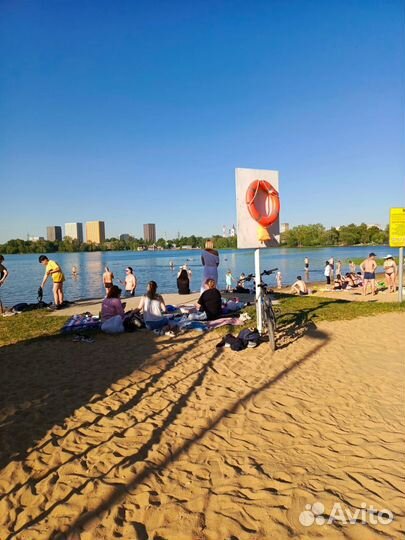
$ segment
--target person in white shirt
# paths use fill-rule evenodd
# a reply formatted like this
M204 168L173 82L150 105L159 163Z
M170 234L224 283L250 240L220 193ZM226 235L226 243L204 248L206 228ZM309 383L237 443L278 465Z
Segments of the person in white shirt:
M326 261L325 264L324 273L324 277L325 275L327 285L330 285L331 283L331 275L332 271L331 266L329 261Z

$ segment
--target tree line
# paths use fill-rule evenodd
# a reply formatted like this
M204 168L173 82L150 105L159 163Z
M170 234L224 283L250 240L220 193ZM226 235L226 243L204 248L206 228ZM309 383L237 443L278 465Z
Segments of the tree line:
M281 234L281 244L290 247L331 246L345 246L370 244L375 245L383 245L388 243L389 233L388 226L383 230L376 226L369 227L364 223L359 225L351 224L337 228L333 227L326 229L322 224L298 225Z
M225 238L220 236L206 237L192 235L187 237L183 236L174 240L167 240L163 238L159 238L155 243L147 242L143 239L129 236L125 241L114 237L107 239L103 243L99 244L83 242L67 237L60 241L56 241L40 240L36 241L17 239L10 240L4 244L0 244L0 253L5 254L43 253L66 252L118 251L130 250L135 251L139 248L147 249L153 245L157 248L167 249L180 248L188 246L192 248L202 248L207 240L212 240L216 249L236 249L236 237L227 237Z
M345 246L370 244L377 245L383 245L388 243L388 226L383 230L376 226L369 227L363 223L359 225L351 224L339 227L327 229L321 224L302 225L296 226L281 234L281 245L289 247ZM43 240L33 241L18 239L11 240L0 246L0 253L7 254L30 253L75 252L108 251L121 251L130 250L135 251L139 248L147 248L152 246L152 242L147 242L143 239L130 236L125 240L110 238L100 244L81 242L67 237L61 241L51 241ZM218 235L211 237L205 237L192 235L170 240L159 238L153 245L162 249L182 248L188 246L192 248L203 248L207 240L212 240L215 249L237 249L237 237L223 237Z

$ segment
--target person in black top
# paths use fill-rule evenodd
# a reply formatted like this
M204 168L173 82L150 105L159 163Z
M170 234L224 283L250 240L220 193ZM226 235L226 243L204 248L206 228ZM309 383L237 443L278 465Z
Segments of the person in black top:
M208 320L213 320L218 318L222 315L221 295L219 291L216 287L215 279L208 278L205 283L207 288L201 295L198 301L197 306L200 311L205 311Z
M177 281L178 293L181 294L190 294L190 289L189 284L190 286L189 276L187 271L183 266L178 274Z

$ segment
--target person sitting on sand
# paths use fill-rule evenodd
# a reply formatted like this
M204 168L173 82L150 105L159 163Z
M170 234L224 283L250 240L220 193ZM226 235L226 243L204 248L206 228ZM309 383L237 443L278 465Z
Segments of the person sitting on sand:
M102 322L104 322L115 317L119 317L122 321L125 317L125 313L124 309L125 305L120 301L121 290L117 285L112 285L108 288L106 297L102 300L101 314L101 318Z
M357 283L356 283L354 275L349 272L348 271L345 275L345 276L344 280L346 284L346 288L351 287L349 288L353 288L357 287Z
M398 271L397 265L393 257L390 254L384 257L384 268L386 285L388 289L388 292L396 292L396 279Z
M341 274L337 274L335 279L334 280L334 284L333 289L336 290L342 290L346 288L347 287L347 283L345 279L342 278Z
M208 320L213 320L221 317L222 313L222 308L221 295L219 291L216 287L215 279L208 278L205 283L205 291L201 295L197 303L197 309L202 312L205 312Z
M190 294L190 282L188 273L185 267L183 266L182 266L178 274L177 279L177 283L178 293L182 295L186 294Z
M289 291L293 294L296 294L301 296L306 295L310 294L309 293L306 283L303 281L301 276L299 275L297 278L296 282L291 286L291 290Z
M362 272L363 276L363 295L366 296L369 283L371 286L371 291L373 295L377 294L375 283L375 273L377 266L375 259L376 255L372 251L367 258L360 264L360 268Z
M105 290L106 295L107 295L109 290L113 285L114 274L111 272L108 266L106 266L103 275L103 283Z
M150 330L162 331L175 331L176 325L162 314L167 310L162 296L157 293L158 284L154 281L150 281L147 286L147 292L141 299L139 306L135 311L143 313L143 317L146 328Z
M249 289L245 288L246 278L245 274L243 273L241 273L235 289L233 289L233 292L241 294L250 294L251 291Z

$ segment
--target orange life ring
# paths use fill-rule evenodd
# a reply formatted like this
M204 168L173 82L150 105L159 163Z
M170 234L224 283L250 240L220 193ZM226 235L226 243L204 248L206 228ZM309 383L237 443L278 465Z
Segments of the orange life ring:
M280 209L280 200L278 192L273 187L270 183L264 180L256 180L249 185L246 194L246 203L250 214L252 218L265 228L269 227L277 220ZM264 193L271 201L271 210L269 214L261 214L261 212L256 205L257 201L256 198L259 192Z

